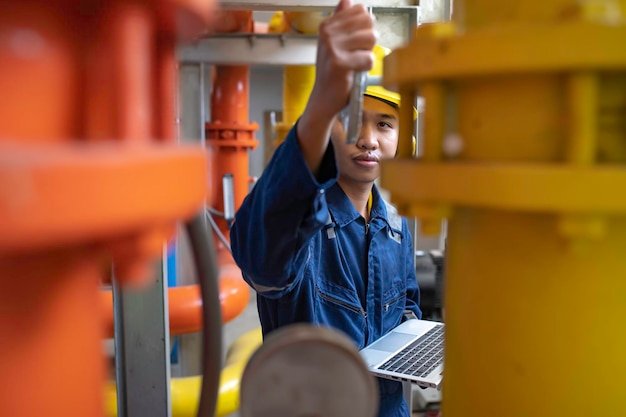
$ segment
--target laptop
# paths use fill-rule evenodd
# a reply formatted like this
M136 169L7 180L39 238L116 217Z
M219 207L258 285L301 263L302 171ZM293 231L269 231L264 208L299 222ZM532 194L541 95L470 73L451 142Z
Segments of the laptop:
M443 368L443 352L444 324L432 321L411 319L404 322L373 343L362 349L360 353L372 373L376 376L384 378L410 382L423 387L429 387L440 389L442 380Z

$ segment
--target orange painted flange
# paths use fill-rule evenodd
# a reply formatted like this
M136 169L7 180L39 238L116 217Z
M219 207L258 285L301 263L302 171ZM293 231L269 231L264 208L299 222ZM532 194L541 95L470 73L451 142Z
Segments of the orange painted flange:
M161 145L127 145L120 142L77 147L76 144L30 147L0 144L0 184L12 184L0 190L0 253L22 252L26 250L37 250L85 242L95 242L129 235L144 230L166 227L181 218L187 218L200 209L206 190L206 159L203 149Z
M207 146L221 147L230 148L246 148L246 150L252 150L258 145L258 141L255 139L207 139L206 142Z
M245 124L230 122L224 122L219 121L215 122L209 122L205 124L205 129L207 141L207 145L218 146L225 146L246 147L252 150L258 145L258 141L254 137L254 132L259 128L258 124L253 122Z

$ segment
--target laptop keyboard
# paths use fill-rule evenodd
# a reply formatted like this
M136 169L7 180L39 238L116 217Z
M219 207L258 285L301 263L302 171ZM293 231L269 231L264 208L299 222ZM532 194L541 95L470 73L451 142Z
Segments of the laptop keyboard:
M420 377L425 377L443 361L443 354L444 326L436 326L430 330L421 337L407 346L378 368L380 369Z

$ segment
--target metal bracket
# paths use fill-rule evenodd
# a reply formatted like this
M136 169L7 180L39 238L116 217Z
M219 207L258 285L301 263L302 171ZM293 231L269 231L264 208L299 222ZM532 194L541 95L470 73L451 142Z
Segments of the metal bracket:
M287 34L237 34L216 34L200 38L193 42L180 43L177 48L177 57L179 62L186 64L253 65L315 65L317 46L317 35ZM384 25L377 30L381 33L381 44L391 48L405 44L411 38L411 34L418 20L418 6L386 7L372 6L370 9L377 18L377 25L391 21L398 24L393 26L394 30L386 30ZM335 0L331 9L325 8L324 1L306 0L297 7L288 0L223 0L227 7L234 9L239 8L257 10L287 10L290 4L293 10L307 10L307 3L313 10L322 11L333 10L336 5ZM277 7L278 2L283 6ZM406 27L406 33L402 28Z

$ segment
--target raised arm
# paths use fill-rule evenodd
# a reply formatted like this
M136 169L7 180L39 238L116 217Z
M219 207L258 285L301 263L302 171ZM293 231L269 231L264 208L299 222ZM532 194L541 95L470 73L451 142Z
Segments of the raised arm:
M331 129L339 112L346 106L353 80L354 71L367 71L372 68L374 58L372 50L376 42L373 18L363 5L352 5L350 0L341 0L334 14L322 22L319 29L319 37L317 55L316 80L306 108L298 124L297 135L303 155L308 167L313 174L317 175L322 158L328 146Z
M372 18L363 6L352 6L349 0L341 0L334 14L320 25L316 69L316 81L305 111L282 145L278 148L255 186L238 211L231 232L231 244L233 255L245 278L257 291L269 297L278 296L288 289L307 263L307 243L326 223L328 219L325 191L336 182L337 170L332 146L329 140L331 129L337 115L347 103L354 71L368 71L374 62L372 52L376 39Z

